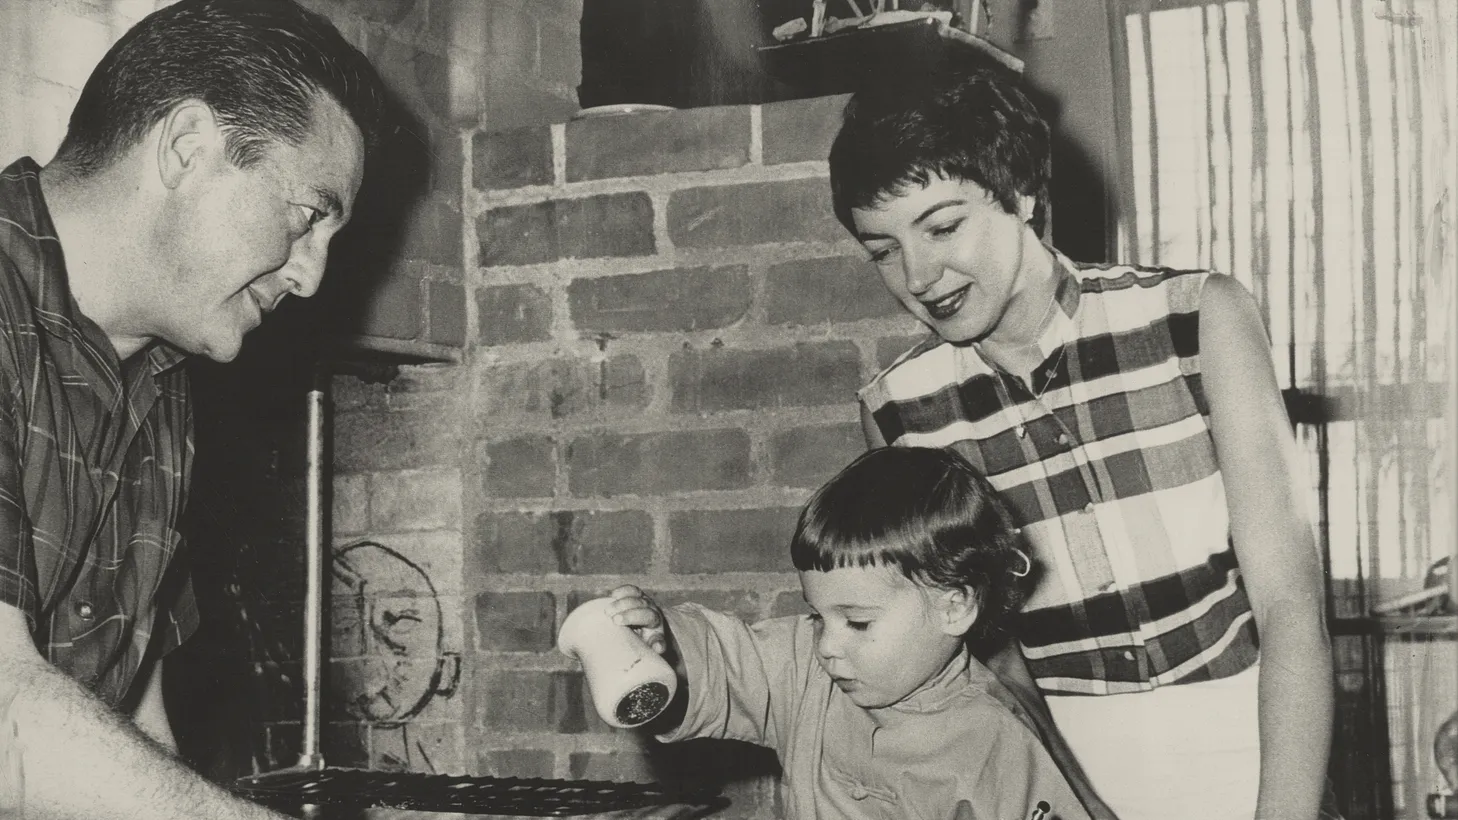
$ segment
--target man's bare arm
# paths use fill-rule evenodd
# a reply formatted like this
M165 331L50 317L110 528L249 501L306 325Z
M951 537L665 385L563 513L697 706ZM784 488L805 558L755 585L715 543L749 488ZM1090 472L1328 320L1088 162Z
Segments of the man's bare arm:
M45 661L34 648L24 615L12 606L0 603L0 691L13 696L8 713L21 753L26 817L49 820L189 820L204 817L219 820L283 820L283 816L235 797L186 767L162 745L147 736L124 715L116 713L75 682Z

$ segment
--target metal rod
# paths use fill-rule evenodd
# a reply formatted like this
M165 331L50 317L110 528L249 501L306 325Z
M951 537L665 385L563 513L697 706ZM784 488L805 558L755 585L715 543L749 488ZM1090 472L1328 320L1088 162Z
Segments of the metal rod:
M324 492L323 483L325 442L324 415L325 399L323 378L317 378L307 397L306 512L306 577L304 627L304 703L305 707L300 768L323 768L323 757L319 749L322 668L323 594L323 570L327 547L324 536Z

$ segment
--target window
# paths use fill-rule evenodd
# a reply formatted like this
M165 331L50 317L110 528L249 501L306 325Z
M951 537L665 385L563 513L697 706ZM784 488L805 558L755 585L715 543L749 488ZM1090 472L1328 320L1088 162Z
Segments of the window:
M1320 399L1296 404L1300 436L1310 455L1313 502L1331 574L1334 632L1356 631L1373 610L1421 588L1436 562L1452 553L1455 528L1453 367L1455 359L1455 253L1458 249L1458 4L1448 0L1110 0L1124 156L1118 240L1122 259L1178 267L1206 267L1231 273L1250 287L1263 307L1283 388ZM1385 682L1381 682L1381 646L1337 644L1343 695L1379 698L1370 731L1390 732L1392 794L1368 807L1373 815L1422 816L1424 796L1440 784L1431 764L1432 730L1455 704L1453 642L1441 636L1420 645L1388 643ZM1348 817L1366 816L1353 797ZM1441 708L1417 709L1424 700Z

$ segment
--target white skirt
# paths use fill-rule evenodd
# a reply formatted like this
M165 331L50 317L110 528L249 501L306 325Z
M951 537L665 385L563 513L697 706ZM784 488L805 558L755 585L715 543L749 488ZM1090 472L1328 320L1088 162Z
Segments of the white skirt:
M1236 675L1212 681L1162 687L1149 692L1103 696L1047 696L1051 715L1100 797L1123 820L1253 820L1259 783L1260 753L1257 692L1258 664Z

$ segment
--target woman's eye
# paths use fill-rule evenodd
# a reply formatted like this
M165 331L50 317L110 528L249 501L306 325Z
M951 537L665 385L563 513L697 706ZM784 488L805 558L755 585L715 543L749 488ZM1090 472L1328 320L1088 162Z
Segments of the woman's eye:
M930 228L929 232L934 236L946 236L956 232L959 227L963 224L963 220L958 219L951 222L934 226Z
M886 260L896 249L892 246L883 247L869 250L869 257L871 262L879 264Z
M847 625L851 630L863 632L867 630L870 626L870 622L864 621L852 621L848 620Z

